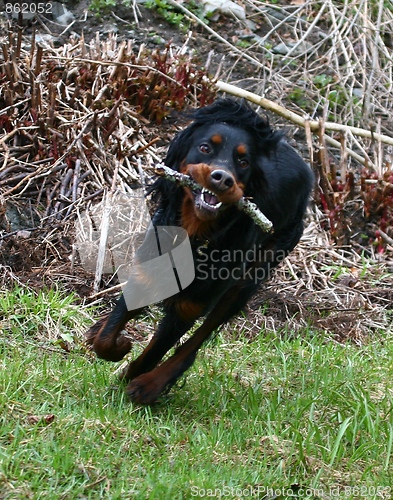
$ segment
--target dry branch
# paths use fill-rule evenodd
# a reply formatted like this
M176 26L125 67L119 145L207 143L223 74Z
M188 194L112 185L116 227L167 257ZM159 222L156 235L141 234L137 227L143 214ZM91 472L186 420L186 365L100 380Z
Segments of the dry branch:
M274 113L290 121L303 128L306 128L306 122L312 132L317 133L320 129L321 125L319 120L310 120L297 114L274 102L258 95L222 81L217 81L216 85L219 90L235 96L244 98L260 106L265 109ZM393 137L377 133L357 127L325 121L324 124L324 129L327 130L339 132L350 132L355 135L370 139L373 139L385 144L392 145L393 147Z

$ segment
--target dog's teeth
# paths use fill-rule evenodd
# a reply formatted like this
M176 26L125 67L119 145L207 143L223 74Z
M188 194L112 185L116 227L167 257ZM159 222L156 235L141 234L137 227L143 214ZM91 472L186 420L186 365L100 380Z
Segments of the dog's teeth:
M217 196L211 191L203 187L202 186L201 195L201 199L205 205L206 205L215 209L217 209L221 207L222 206L222 202L220 202L217 200ZM206 193L207 194L214 197L217 201L217 203L213 204L208 202L205 197Z

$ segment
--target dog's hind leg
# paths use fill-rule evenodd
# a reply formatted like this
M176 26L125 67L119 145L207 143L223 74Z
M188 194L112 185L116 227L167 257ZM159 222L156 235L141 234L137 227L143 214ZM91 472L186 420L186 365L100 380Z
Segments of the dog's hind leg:
M184 302L179 301L176 305L166 308L166 313L159 325L151 341L139 357L130 363L121 376L122 380L129 381L142 374L151 371L160 362L163 357L176 343L193 325L195 321L200 315L202 309L202 305L193 304L191 308L189 303L187 303L187 311L182 310L180 315L179 310Z
M126 392L134 402L142 404L151 404L155 402L160 394L165 390L170 388L183 373L191 366L195 359L197 352L204 342L210 337L211 333L245 306L251 294L251 287L244 289L244 283L235 286L224 295L216 306L209 314L203 323L187 341L178 348L173 356L151 371L143 374L132 380L127 387Z

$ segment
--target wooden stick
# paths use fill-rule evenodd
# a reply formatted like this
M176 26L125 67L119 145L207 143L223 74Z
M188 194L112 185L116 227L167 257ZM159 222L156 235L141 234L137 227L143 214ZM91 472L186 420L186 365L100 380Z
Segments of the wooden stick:
M95 293L98 293L104 267L109 231L111 210L113 206L113 198L116 188L116 184L118 173L118 166L116 166L113 175L112 185L110 191L104 196L103 205L103 210L101 224L101 228L97 259L93 289Z
M269 100L258 95L222 81L218 81L216 84L217 88L222 91L238 97L243 97L267 110L271 111L283 117L304 128L305 128L307 119ZM367 138L378 140L386 144L393 145L393 137L373 132L373 131L347 125L330 122L325 122L324 125L325 130L338 131L349 131L355 135ZM308 121L310 130L317 133L320 128L320 123L317 119Z
M273 232L273 224L259 209L256 204L243 197L234 204L238 209L245 212L264 232ZM197 183L189 176L176 171L159 162L155 167L154 170L156 174L165 178L179 185L195 190L202 190L202 186Z

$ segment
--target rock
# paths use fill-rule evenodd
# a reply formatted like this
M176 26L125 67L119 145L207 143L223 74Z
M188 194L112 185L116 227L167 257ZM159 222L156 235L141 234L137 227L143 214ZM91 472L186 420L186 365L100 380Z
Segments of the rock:
M357 97L362 98L364 94L363 88L353 88L352 94Z
M238 4L230 0L202 0L202 3L204 6L205 13L214 13L216 12L226 14L235 15L238 19L245 20L246 16L244 8Z
M293 56L298 56L309 51L313 48L313 44L309 42L301 42L299 45L298 42L290 42L286 43L282 42L281 43L272 48L272 52L282 55L287 55L293 47L297 46L295 50L290 54Z
M289 14L283 9L278 10L278 9L269 8L264 11L265 13L275 25L274 20L276 20L276 22L280 22L286 19L287 18Z
M58 38L52 35L45 33L37 33L35 37L35 41L38 43L42 43L47 44L54 43L58 41Z
M108 23L103 25L100 31L103 34L114 33L114 34L118 32L119 30L118 26L116 24L110 23Z
M257 28L257 23L253 22L255 21L249 20L245 20L245 24L249 30L250 29L251 31L255 31Z
M16 237L19 238L23 239L27 239L31 237L31 231L25 230L21 230L16 233Z
M71 23L75 18L73 14L66 8L64 4L57 2L53 2L52 5L52 15L57 22L63 25L67 25Z

